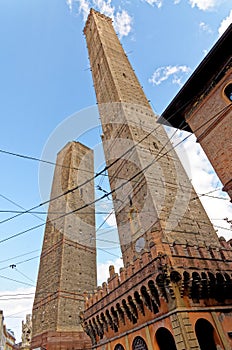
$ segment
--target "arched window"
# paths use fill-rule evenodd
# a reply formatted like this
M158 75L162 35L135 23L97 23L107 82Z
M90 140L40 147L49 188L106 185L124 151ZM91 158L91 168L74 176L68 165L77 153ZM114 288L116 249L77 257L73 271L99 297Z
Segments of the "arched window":
M177 350L176 346L172 333L167 329L163 327L162 327L158 329L155 336L156 336L156 340L160 350L167 350L165 349L172 350Z
M124 350L124 348L121 344L117 344L114 349L115 350Z
M135 338L132 345L132 350L148 350L146 343L143 338L138 336L138 337Z
M232 83L231 83L227 85L224 91L224 92L226 96L229 100L231 103L232 101Z
M204 319L198 319L195 326L195 330L196 334L200 347L201 350L217 350L214 338L214 329L210 322Z

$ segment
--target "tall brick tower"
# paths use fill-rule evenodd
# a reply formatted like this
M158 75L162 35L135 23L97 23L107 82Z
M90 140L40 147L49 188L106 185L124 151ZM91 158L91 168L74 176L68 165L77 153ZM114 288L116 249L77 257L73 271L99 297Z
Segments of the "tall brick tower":
M91 67L103 130L103 143L114 205L124 265L118 276L111 265L108 284L104 283L97 293L86 300L86 307L82 321L84 329L91 339L94 349L123 350L159 349L180 350L231 349L232 343L229 337L231 318L231 287L232 257L230 247L224 239L219 240L162 126L157 123L153 112L113 28L111 19L91 9L84 31L86 37Z
M172 244L177 240L190 243L193 245L206 243L210 245L212 241L217 241L217 236L174 150L163 128L156 122L156 118L115 33L110 19L92 10L86 25L85 30L94 84L102 122L103 132L103 143L111 188L114 192L113 196L117 222L123 257L125 265L132 262L134 257L138 256L143 249L148 250L151 245L155 244L162 245L162 240Z
M32 338L31 349L44 348L48 350L73 349L85 349L89 347L89 341L82 329L78 315L83 309L83 291L93 291L96 287L96 258L95 235L95 211L92 205L77 211L75 210L94 200L93 167L93 151L78 142L70 142L60 151L57 157L57 164L55 170L48 214L45 231L36 290L33 308L32 323ZM77 190L71 190L87 181L89 181L84 187L80 186Z

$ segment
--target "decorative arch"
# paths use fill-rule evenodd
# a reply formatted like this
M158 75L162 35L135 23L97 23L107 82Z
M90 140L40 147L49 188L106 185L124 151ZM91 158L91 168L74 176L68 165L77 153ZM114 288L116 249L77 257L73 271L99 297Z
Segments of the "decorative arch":
M210 322L205 319L201 318L199 319L198 319L195 325L195 330L196 334L200 347L201 350L217 350L215 340L215 335L214 337L215 332L214 328Z
M224 92L224 93L227 98L231 103L232 101L232 84L231 82L225 87Z
M124 350L124 348L121 344L117 344L114 348L114 350Z
M148 350L146 343L142 337L138 336L134 339L132 346L132 350Z
M156 332L155 337L160 350L177 350L174 338L172 334L168 329L164 327L160 327Z

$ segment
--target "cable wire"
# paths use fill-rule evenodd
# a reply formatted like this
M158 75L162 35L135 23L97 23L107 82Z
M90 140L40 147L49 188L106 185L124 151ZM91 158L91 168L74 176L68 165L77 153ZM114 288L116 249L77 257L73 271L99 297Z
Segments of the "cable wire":
M107 193L93 201L60 216L60 217L50 220L52 222L71 214L75 213L83 209L96 203L114 193L119 189L126 185L123 183L116 188ZM155 161L159 160L169 153L172 150L188 139L193 134L190 134L176 144L174 145L157 159L154 160L142 169L135 174L129 179L128 178L127 183L134 179L149 168ZM48 200L26 211L25 213L37 208L42 205L46 204L67 194L71 192L93 180L93 178L87 180L82 184L77 186L72 189L68 190L62 194ZM42 223L26 230L20 232L4 239L0 240L0 244L11 239L41 227L47 223ZM228 108L227 106L213 116L207 121L201 125L198 129L202 128L205 125L218 116ZM122 157L126 154L137 145L149 136L153 131L144 137L137 143L128 149L121 157ZM118 158L100 172L94 176L94 178L100 175L103 171L103 170L107 169L112 166L122 158ZM231 107L232 103L228 106Z

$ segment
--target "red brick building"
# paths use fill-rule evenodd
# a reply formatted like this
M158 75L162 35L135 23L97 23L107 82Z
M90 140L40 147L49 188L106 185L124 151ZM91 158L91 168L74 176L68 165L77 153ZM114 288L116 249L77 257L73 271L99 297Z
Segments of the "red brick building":
M232 50L231 46L232 38L232 23L194 72L180 91L163 113L161 118L166 120L172 126L193 132L197 138L197 142L199 142L220 179L223 185L223 190L227 192L232 200L232 164L231 160L232 148L231 133L232 135Z

